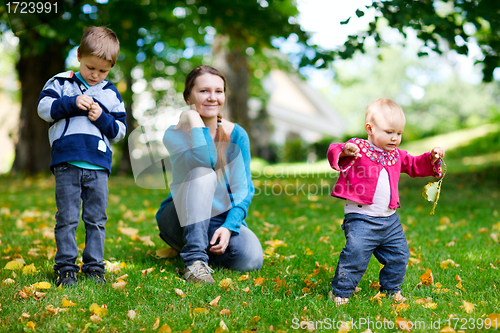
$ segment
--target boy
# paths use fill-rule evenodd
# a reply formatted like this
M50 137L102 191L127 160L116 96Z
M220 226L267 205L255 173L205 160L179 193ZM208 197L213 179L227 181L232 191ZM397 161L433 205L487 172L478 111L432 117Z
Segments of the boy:
M82 208L82 219L85 223L86 235L82 271L89 278L100 284L106 283L104 276L105 265L103 261L108 190L107 183L111 169L112 151L111 144L121 140L126 135L126 114L121 97L115 86L105 79L111 68L115 65L119 52L119 42L115 32L105 27L90 27L85 29L78 51L78 59L80 63L80 71L76 73L70 71L58 74L48 81L41 92L38 104L38 115L49 123L49 139L52 149L52 159L50 167L55 176L56 186L55 192L57 205L55 235L57 250L54 267L57 277L56 286L65 286L77 284L76 274L81 268L75 263L79 253L74 233L79 223L80 205Z
M396 210L399 206L398 183L401 171L413 177L440 176L441 159L445 154L444 150L438 147L427 153L416 157L409 155L406 151L398 149L405 126L405 119L403 111L396 103L388 99L380 99L371 103L366 110L365 129L368 135L368 140L352 139L346 143L332 144L329 148L327 155L330 164L333 169L341 172L331 195L347 200L344 210L346 215L342 225L346 238L346 244L339 257L339 261L332 283L332 297L337 305L346 303L365 271L372 254L384 265L379 274L380 290L392 295L396 301L403 299L400 293L400 287L403 282L409 257L407 242Z

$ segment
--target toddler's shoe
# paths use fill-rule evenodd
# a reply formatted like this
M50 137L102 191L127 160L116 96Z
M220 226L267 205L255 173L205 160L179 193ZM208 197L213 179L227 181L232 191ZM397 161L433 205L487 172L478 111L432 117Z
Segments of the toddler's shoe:
M338 306L343 305L348 303L349 299L350 298L344 297L342 297L334 296L331 290L329 293L329 298L333 300L336 306Z
M63 286L63 287L67 286L76 285L77 281L76 272L75 272L71 270L68 270L64 271L59 271L57 274L58 278L56 282L56 287Z
M214 270L209 267L206 262L199 261L195 261L189 266L185 268L183 277L186 281L196 283L204 283L211 284L216 282L211 275L211 273L214 273Z
M395 303L403 303L408 300L407 299L407 298L401 295L401 291L398 291L397 293L390 295L391 299L393 299Z
M100 271L92 270L85 273L87 279L92 279L97 284L105 284L106 282L105 278L104 277L104 273Z

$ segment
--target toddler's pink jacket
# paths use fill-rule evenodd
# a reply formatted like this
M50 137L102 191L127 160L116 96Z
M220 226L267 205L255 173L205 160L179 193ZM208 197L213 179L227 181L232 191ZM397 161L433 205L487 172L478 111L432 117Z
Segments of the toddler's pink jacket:
M345 147L345 143L334 143L330 145L327 155L330 165L334 169L341 172L331 194L333 196L341 198L348 199L361 204L369 205L373 204L373 199L381 169L385 168L388 174L391 192L391 196L389 208L394 209L400 207L399 201L398 184L400 173L405 172L411 177L420 177L433 176L437 178L441 177L441 159L437 160L433 165L430 151L419 156L412 156L405 151L397 148L390 152L386 151L377 151L367 140L354 138L348 141L357 145L360 149L360 153L363 157L346 157L339 159L341 153Z

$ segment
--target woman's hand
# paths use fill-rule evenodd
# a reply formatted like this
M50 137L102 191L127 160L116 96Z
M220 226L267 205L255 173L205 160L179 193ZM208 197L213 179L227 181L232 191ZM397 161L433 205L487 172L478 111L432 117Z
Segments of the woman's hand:
M188 111L183 111L180 116L178 124L175 126L174 130L180 129L184 131L189 133L190 129L194 127L205 127L205 125L199 114L196 110L186 110Z
M439 147L436 147L432 149L431 154L432 159L432 163L434 163L439 159L444 157L445 155L445 150Z
M230 237L231 237L231 233L228 229L224 227L220 227L215 231L209 245L213 245L210 249L211 252L215 254L220 255L224 253L228 245ZM214 245L217 241L218 238L220 242L216 245Z

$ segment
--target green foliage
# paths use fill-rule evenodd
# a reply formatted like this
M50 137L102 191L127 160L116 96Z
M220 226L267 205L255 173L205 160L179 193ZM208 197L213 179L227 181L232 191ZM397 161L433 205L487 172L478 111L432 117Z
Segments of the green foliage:
M466 43L474 39L480 47L483 58L477 61L483 65L484 82L492 81L494 69L500 65L500 55L492 50L500 49L500 40L498 36L500 29L500 2L493 0L467 1L459 0L443 1L439 0L419 1L393 0L391 1L375 1L370 5L366 5L366 10L375 9L378 13L366 31L355 36L351 36L340 51L342 58L351 57L356 50L365 51L365 41L372 38L380 46L386 44L378 29L380 23L387 24L391 27L396 29L406 37L406 28L411 27L417 32L417 37L425 43L420 49L419 55L426 55L432 52L442 53L447 49L453 50L460 54L469 54L473 52ZM360 16L356 10L356 16Z
M371 49L366 55L357 54L352 60L340 61L333 66L335 73L334 86L324 88L324 93L338 112L351 123L348 132L355 136L366 137L364 122L366 108L369 103L379 98L391 98L403 108L406 118L406 125L403 138L405 142L438 134L446 133L463 128L472 128L478 125L495 121L499 111L499 105L496 97L499 87L497 83L482 83L474 84L463 80L457 74L441 75L444 66L450 66L443 60L435 57L431 60L416 57L411 49L395 45L391 48L386 47L375 50ZM416 97L411 93L416 88L422 95ZM376 60L376 53L380 54L380 59Z
M281 152L282 156L281 161L284 162L300 162L307 161L308 153L308 148L307 143L303 140L299 138L287 140L283 147Z

